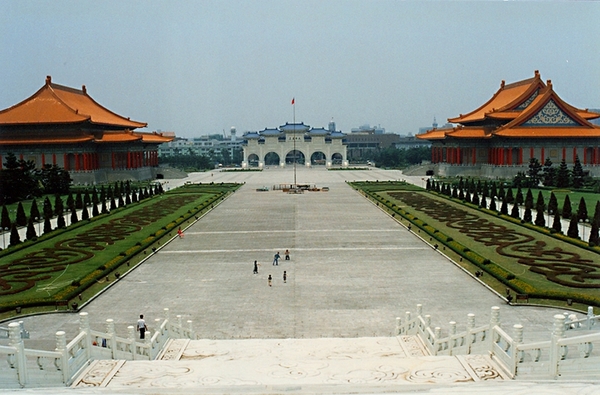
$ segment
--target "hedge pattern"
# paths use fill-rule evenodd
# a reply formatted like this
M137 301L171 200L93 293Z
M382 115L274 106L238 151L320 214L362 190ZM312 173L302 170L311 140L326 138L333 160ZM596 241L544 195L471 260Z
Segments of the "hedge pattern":
M430 198L423 193L407 192L393 192L388 194L413 208L424 212L429 216L466 235L474 240L487 246L496 246L496 253L515 259L519 263L529 266L530 271L543 275L550 281L565 286L579 288L600 288L600 264L587 259L583 259L579 254L563 250L559 247L549 248L546 243L531 236L490 221L482 217L441 201Z
M165 217L173 212L173 207L180 207L196 200L198 196L184 195L168 196L153 204L134 211L125 216L113 219L104 224L95 227L86 232L67 239L63 239L55 244L53 248L45 248L0 266L0 295L9 295L19 293L35 287L37 283L52 278L52 273L62 271L69 265L80 264L94 258L94 251L100 251L120 240L122 240L146 226ZM139 250L139 245L134 248Z

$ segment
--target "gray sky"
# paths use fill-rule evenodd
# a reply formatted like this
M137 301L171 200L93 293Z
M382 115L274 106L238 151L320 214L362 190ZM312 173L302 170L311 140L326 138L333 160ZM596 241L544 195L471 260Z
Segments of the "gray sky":
M46 74L56 83L79 88L84 84L95 101L124 116L149 124L147 130L175 131L179 136L190 137L220 132L236 125L238 133L278 126L293 120L292 97L296 100L296 121L322 128L333 118L339 129L346 132L363 124L380 125L392 133L416 134L419 127L431 125L434 115L442 125L447 118L471 111L489 99L503 80L510 82L532 77L537 68L544 79L552 79L555 91L570 104L584 108L600 108L600 2L394 1L321 1L254 0L176 1L49 1L3 0L0 4L0 69L2 73L0 109L7 108L30 96L43 85Z

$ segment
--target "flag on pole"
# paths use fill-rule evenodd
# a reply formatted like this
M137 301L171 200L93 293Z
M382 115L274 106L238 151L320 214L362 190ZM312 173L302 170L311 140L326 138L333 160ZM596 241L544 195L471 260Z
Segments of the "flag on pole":
M291 102L291 105L294 105L295 103L295 98L293 98Z

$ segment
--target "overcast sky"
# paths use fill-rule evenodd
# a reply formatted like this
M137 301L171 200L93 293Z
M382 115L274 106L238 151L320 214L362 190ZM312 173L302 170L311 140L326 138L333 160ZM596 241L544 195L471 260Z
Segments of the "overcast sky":
M508 83L532 77L537 68L544 80L551 79L556 92L571 105L584 108L600 108L600 2L400 1L322 1L251 0L179 1L45 1L3 0L0 7L0 109L7 108L30 96L43 85L46 75L51 75L53 82L78 88L85 84L89 95L106 107L131 119L148 123L146 130L174 131L179 136L190 137L227 131L234 125L240 134L245 131L276 127L293 120L292 97L296 97L295 120L316 127L325 127L333 117L338 129L346 132L363 124L378 125L393 133L416 134L419 127L431 125L435 116L441 125L449 118L473 110L494 95L503 79Z

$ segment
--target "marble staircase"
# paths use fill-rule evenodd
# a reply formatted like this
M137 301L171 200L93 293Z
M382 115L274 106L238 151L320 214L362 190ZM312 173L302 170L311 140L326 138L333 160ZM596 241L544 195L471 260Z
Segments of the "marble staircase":
M155 361L96 360L73 383L72 388L94 387L99 390L140 392L153 391L164 393L192 390L196 393L267 392L291 392L351 393L356 391L370 393L405 391L417 388L459 384L503 381L508 379L487 355L430 356L417 336L359 338L275 339L223 340L170 340Z

